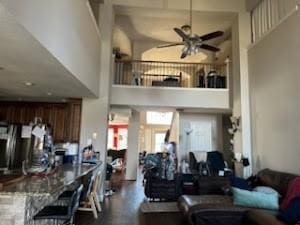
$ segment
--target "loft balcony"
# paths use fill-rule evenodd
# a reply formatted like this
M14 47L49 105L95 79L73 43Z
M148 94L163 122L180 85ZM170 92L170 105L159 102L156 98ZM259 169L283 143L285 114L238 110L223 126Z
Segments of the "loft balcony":
M140 61L135 60L131 61L116 61L114 69L114 82L112 88L112 105L129 105L159 107L173 107L223 109L229 109L229 64L190 63L167 62L147 61Z

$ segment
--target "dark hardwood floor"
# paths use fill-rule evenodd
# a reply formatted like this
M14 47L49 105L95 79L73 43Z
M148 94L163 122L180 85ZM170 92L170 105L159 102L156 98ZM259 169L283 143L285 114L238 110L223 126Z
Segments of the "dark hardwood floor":
M144 201L145 197L144 193L144 189L142 183L142 175L138 176L138 181L123 181L124 174L113 174L113 186L116 191L112 196L106 197L102 207L104 211L98 214L98 219L94 219L91 212L81 212L77 213L76 218L76 225L138 225L138 212L140 204Z

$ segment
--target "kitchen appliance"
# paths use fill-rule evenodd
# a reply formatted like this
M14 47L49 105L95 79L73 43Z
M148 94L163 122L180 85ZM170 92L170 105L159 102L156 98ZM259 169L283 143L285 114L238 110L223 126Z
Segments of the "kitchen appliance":
M63 149L65 150L65 153L63 161L65 163L71 163L75 164L78 163L79 145L78 143L74 143L66 142L67 143L62 143L56 144L55 148L56 150Z
M22 168L22 163L24 160L28 160L30 152L31 147L31 139L24 139L21 137L22 131L22 124L11 124L3 122L0 122L0 170L13 170Z
M49 165L49 158L48 154L52 147L53 143L51 132L47 132L47 126L41 122L41 119L35 117L35 122L30 124L29 126L20 124L15 124L4 122L0 122L0 170L4 171L21 170L26 173L37 173L45 171Z

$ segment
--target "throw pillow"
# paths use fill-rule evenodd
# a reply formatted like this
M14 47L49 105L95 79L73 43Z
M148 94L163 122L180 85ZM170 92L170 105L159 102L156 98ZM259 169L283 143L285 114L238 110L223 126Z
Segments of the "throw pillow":
M270 187L266 186L258 186L254 188L253 191L260 192L267 194L274 194L279 196L280 198L280 194L274 189Z
M290 224L293 225L300 221L300 197L298 197L294 199L288 208L284 210L279 213L278 218L279 219L285 222L290 225Z
M253 191L253 192L236 188L233 188L233 196L234 204L237 205L246 207L259 208L271 210L278 210L279 208L279 198L277 194L268 194L260 192L257 192Z
M250 191L251 189L250 185L249 185L247 180L242 178L236 177L235 178L234 176L230 178L231 186L237 188Z

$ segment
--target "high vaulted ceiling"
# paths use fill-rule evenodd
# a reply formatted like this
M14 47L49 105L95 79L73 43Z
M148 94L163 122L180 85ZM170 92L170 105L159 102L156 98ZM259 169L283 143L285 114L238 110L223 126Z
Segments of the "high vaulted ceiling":
M185 24L189 24L189 11L185 10L165 10L161 9L157 10L150 10L146 8L122 7L116 7L116 26L120 27L129 37L132 41L149 41L170 42L181 41L178 36L173 30L174 27L180 27ZM207 12L193 11L193 33L201 35L218 30L227 31L230 29L232 22L236 15L235 13Z
M0 3L0 68L0 99L35 99L42 100L61 99L71 97L93 96L89 89L87 88L70 73L65 67L60 64L58 60L43 47L25 28L16 22L14 18ZM26 82L30 82L35 85L29 86L25 85Z

